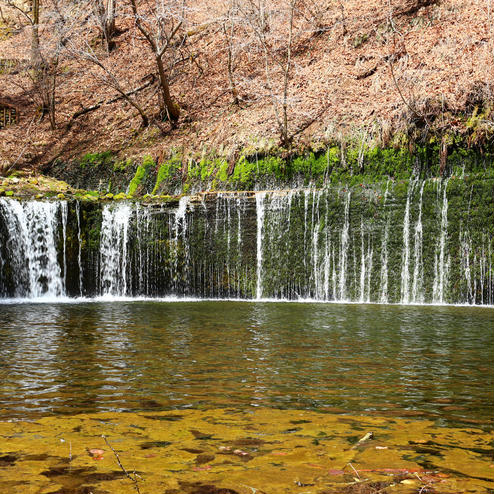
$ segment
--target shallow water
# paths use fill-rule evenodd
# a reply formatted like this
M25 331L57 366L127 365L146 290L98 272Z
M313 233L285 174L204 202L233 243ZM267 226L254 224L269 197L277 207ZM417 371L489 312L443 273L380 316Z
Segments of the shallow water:
M173 302L130 301L48 304L0 304L0 418L35 418L41 415L107 411L163 410L177 408L214 408L230 406L240 409L255 407L295 408L344 413L433 419L439 425L458 426L473 425L491 430L494 395L492 364L493 309L439 306L404 306L298 303L273 303L217 301Z

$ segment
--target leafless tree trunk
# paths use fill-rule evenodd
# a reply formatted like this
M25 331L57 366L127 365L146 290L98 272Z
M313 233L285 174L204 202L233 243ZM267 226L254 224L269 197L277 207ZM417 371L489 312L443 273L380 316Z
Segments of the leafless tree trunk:
M39 15L40 5L39 0L33 0L32 7L32 18L27 17L31 22L31 28L32 32L31 41L31 62L32 66L35 71L39 70L42 62L40 50L39 31Z
M173 41L177 36L184 23L185 17L185 0L178 4L171 2L163 2L157 5L150 14L146 17L139 12L136 0L130 0L130 2L136 26L144 37L152 50L158 73L161 97L160 106L160 112L167 116L172 126L175 126L180 116L180 107L171 97L167 70L164 63L164 55L171 47Z
M296 0L290 0L289 9L289 32L287 44L286 62L285 64L283 82L283 97L282 106L283 120L280 128L281 140L283 145L289 145L288 124L288 89L291 72L292 62L293 25Z
M262 53L264 70L264 84L270 98L276 122L279 130L280 139L282 146L289 146L291 139L289 132L289 88L293 70L293 63L292 56L294 37L294 24L297 0L288 0L284 3L282 11L279 15L278 26L271 26L269 22L270 12L266 0L246 0L241 8L242 14L245 21L250 27ZM281 71L281 81L278 79Z
M50 123L52 130L56 129L56 99L57 75L59 60L59 41L60 43L58 28L53 37L55 41L45 46L42 51L39 32L40 16L40 0L32 0L31 9L25 10L12 0L8 0L6 4L20 12L31 28L31 70L30 74L35 92L38 96L41 104L40 106L41 116L48 114ZM56 0L54 7L55 11L58 6Z
M94 9L102 35L102 39L109 53L113 47L113 42L112 40L116 32L116 0L95 0L95 4Z
M234 76L236 61L236 43L235 34L237 10L238 10L237 0L230 0L230 3L226 18L222 25L223 31L227 41L227 67L229 86L230 93L231 93L234 105L239 105L239 98Z

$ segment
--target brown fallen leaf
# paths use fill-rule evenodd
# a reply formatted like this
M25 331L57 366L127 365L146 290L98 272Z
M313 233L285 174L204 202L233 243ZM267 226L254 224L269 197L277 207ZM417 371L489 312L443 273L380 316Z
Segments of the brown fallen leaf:
M103 459L103 455L105 451L103 449L95 448L90 448L92 449L86 448L86 450L88 454L92 459L97 460L101 460Z

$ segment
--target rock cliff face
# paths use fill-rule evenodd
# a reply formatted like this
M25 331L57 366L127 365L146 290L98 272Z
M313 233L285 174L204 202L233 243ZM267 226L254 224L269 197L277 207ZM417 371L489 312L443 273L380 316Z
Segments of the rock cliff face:
M261 299L265 298L397 303L459 303L492 304L494 296L493 180L451 177L447 179L389 181L366 186L314 188L265 192L230 192L197 194L162 203L153 202L24 201L8 198L0 199L1 261L0 292L3 297L72 296L177 296Z

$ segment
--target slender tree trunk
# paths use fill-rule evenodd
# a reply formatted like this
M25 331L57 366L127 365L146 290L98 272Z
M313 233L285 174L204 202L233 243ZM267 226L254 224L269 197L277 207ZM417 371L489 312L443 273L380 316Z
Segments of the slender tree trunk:
M114 37L116 29L115 22L116 4L116 0L108 0L105 7L104 30L104 34L107 50L109 53L113 47L112 38Z
M159 75L161 91L164 107L162 110L165 110L168 116L171 123L178 121L180 114L180 107L175 103L171 97L169 87L168 78L166 74L161 56L157 55L155 57Z
M31 62L33 69L35 72L35 78L38 80L42 62L40 49L39 32L39 13L40 5L39 0L33 0L32 5L32 21L31 52Z
M48 72L45 76L47 78L47 82L48 110L51 130L56 130L56 95L57 73L58 65L59 61L59 57L57 56L53 63L53 67L50 67L51 73Z
M116 0L108 0L106 9L107 15L106 30L108 34L109 34L111 38L115 33L116 28L115 24L116 8Z
M155 60L158 70L161 93L163 104L160 104L160 110L166 112L172 127L179 120L180 112L180 107L173 100L170 93L168 77L165 70L162 57L168 48L171 41L178 31L182 24L181 20L169 34L165 34L164 44L161 48L158 44L163 33L160 32L157 37L149 30L145 28L141 22L137 7L136 0L130 0L136 26L146 39L150 46L154 54Z
M238 91L237 91L235 82L234 77L234 58L233 49L234 51L233 42L233 25L230 34L230 38L228 43L227 66L228 71L229 87L233 100L233 105L238 105L239 103Z
M286 145L289 143L288 130L288 89L291 66L292 45L293 37L293 27L295 4L295 0L291 0L290 3L289 37L287 48L287 57L284 71L283 90L283 102L282 106L283 120L281 131L282 144Z
M116 8L116 0L97 0L94 8L101 31L102 41L106 46L107 51L110 52L113 47L112 38L114 37L116 30L115 22Z

